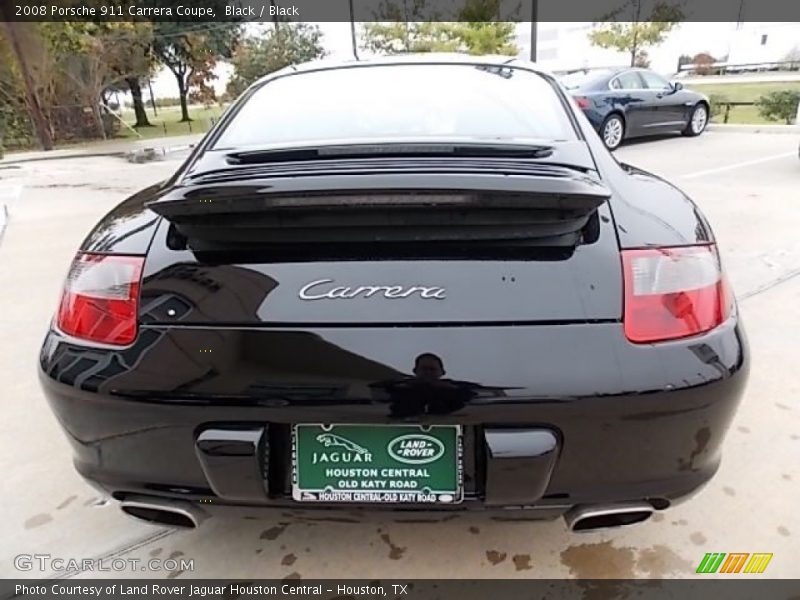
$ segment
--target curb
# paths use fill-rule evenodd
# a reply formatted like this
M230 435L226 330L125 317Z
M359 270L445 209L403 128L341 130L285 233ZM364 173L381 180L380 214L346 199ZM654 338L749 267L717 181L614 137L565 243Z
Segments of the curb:
M8 213L8 209L6 204L0 204L0 241L2 241L3 235L7 225L9 217Z
M53 154L49 154L41 156L16 159L8 159L0 161L0 166L20 164L31 162L40 162L81 158L107 157L111 156L118 157L124 157L125 153L121 151L116 151L112 152L108 152L79 154L81 153L73 153L61 155Z
M139 164L153 161L166 159L168 155L174 153L192 149L196 144L191 144L187 145L182 145L158 147L144 147L135 149L122 155L130 162Z
M164 157L172 153L193 149L197 144L197 142L189 144L184 144L153 146L139 146L131 149L117 148L104 151L84 152L77 150L65 150L63 154L57 154L58 150L46 153L42 152L40 156L32 156L14 159L12 155L6 155L5 159L0 160L0 168L10 165L34 162L84 158L109 157L125 158L131 155L146 153L159 154Z
M736 133L759 133L782 134L792 134L800 136L800 125L744 124L728 124L710 123L707 128L710 131Z

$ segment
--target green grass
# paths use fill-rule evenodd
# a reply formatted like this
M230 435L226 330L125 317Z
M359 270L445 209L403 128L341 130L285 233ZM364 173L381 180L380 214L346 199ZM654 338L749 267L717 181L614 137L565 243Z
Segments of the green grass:
M222 115L224 108L216 105L209 108L198 106L189 106L189 113L192 122L180 122L181 115L180 106L173 106L157 108L158 116L154 116L152 109L147 108L147 115L152 127L142 127L135 130L145 139L163 137L187 135L206 132L212 127L212 119L217 119ZM134 132L123 126L118 137L122 139L141 139ZM122 118L131 126L136 122L132 109L126 109L122 112Z
M725 97L726 100L733 102L755 102L760 96L773 91L791 90L800 92L800 81L786 82L740 83L686 84L687 88L709 95L713 94ZM770 121L761 116L756 106L733 106L730 111L728 124L783 124L778 121ZM711 121L719 123L723 122L723 113L714 117Z

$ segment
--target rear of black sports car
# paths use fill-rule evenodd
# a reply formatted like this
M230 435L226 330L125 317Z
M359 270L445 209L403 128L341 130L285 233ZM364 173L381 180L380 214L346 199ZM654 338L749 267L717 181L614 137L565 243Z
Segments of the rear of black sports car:
M171 180L142 191L118 206L88 236L70 267L61 301L41 351L40 371L44 392L73 446L76 470L140 519L175 525L195 525L210 514L239 507L408 511L517 510L534 519L564 516L575 531L638 522L692 494L713 476L720 463L723 440L747 381L748 348L709 227L695 205L679 190L651 174L615 162L557 82L530 64L489 59L429 57L336 65L311 65L279 72L255 84L231 107Z

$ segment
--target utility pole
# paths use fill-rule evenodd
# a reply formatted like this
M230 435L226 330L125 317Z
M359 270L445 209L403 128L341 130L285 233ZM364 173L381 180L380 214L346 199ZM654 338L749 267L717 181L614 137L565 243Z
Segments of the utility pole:
M279 31L279 16L277 12L275 0L270 0L270 4L271 8L273 25L276 33Z
M149 91L150 100L154 115L156 117L158 116L156 104L154 97L152 86L152 66L155 62L153 55L153 46L151 42L149 49L149 61L147 83Z
M531 27L530 58L531 62L536 62L537 56L537 32L538 10L538 0L531 0L532 3L531 8L532 13L531 16Z
M150 77L148 77L148 86L150 99L153 110L154 116L156 117L158 116L156 104L154 97L152 86L152 81Z
M35 128L38 139L43 150L48 151L53 149L53 143L49 128L43 114L32 76L20 44L17 29L18 23L11 21L3 21L13 53L17 60L23 80L29 112ZM0 16L6 17L6 8L4 0L0 0Z
M351 33L351 38L352 48L354 57L358 62L359 58L357 48L356 34L355 21L354 11L353 0L349 0L350 23Z
M638 39L639 27L641 12L641 0L633 0L634 4L633 25L633 40L630 61L630 66L632 67L636 66L636 58L638 47Z

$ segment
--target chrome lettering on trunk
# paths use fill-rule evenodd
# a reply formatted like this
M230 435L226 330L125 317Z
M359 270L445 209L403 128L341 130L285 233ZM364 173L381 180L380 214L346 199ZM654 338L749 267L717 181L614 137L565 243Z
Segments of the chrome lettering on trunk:
M299 298L306 301L329 299L351 299L359 297L368 298L378 295L388 299L399 299L411 297L416 294L419 298L440 300L446 298L446 288L435 286L424 286L416 285L407 287L398 285L370 285L354 287L348 286L329 286L325 284L335 284L335 280L329 279L320 279L308 283L301 288L298 293Z

